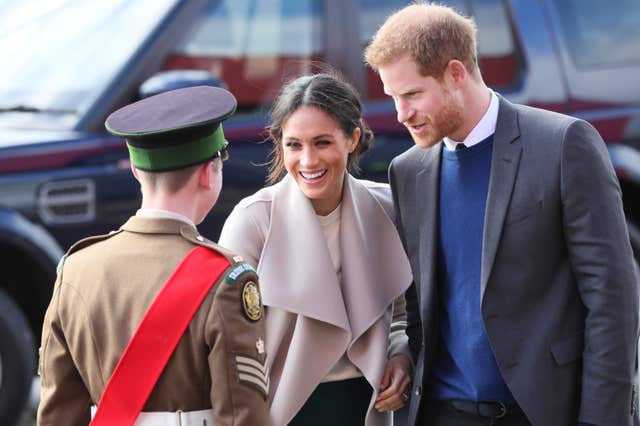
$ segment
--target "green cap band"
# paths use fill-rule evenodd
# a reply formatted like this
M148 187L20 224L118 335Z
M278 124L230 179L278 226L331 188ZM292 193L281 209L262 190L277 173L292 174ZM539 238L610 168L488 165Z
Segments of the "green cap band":
M210 136L184 144L158 148L143 148L133 146L127 142L131 162L136 168L146 171L165 171L179 169L200 163L213 158L216 153L226 148L227 143L222 129L222 125L219 125L215 132Z

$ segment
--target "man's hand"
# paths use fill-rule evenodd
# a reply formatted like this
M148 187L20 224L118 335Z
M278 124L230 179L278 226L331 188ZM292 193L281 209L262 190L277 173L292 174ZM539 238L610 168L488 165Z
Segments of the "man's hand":
M375 404L375 408L381 412L393 411L403 407L409 398L412 378L412 369L410 360L406 354L398 354L389 359L386 365L384 374L380 386L378 395Z

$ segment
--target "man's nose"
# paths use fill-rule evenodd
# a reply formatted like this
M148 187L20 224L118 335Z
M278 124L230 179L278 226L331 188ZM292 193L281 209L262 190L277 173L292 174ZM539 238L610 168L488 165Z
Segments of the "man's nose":
M397 100L395 104L397 112L397 121L402 124L409 120L413 114L413 110L407 101L403 100Z

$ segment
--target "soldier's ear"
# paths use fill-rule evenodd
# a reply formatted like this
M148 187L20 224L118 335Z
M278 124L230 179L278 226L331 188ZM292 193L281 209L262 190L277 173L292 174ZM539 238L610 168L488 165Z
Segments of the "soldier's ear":
M132 164L134 163L130 163L130 166L132 173L137 181L140 182L140 179L137 168Z
M204 163L199 166L196 172L199 185L209 190L212 187L213 183L212 177L214 173L214 164L211 160Z

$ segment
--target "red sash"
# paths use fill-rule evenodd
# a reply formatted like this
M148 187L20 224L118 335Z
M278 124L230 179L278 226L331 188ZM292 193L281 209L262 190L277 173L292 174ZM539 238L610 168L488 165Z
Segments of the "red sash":
M124 352L108 382L98 405L98 409L90 425L92 426L133 425L191 319L218 278L231 263L224 257L208 248L199 246L190 251L173 273L150 306Z

